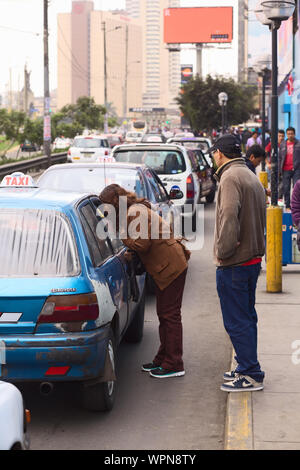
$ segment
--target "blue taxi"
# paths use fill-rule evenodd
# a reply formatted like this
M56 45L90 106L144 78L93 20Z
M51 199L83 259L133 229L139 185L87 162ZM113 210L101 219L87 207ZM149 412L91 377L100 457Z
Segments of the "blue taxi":
M0 366L0 380L10 382L38 381L44 390L48 390L57 382L80 382L84 407L93 410L110 410L114 404L116 389L115 364L117 347L123 337L128 341L139 342L143 335L145 296L145 275L137 276L137 291L133 297L131 277L124 257L125 249L121 242L108 236L101 240L96 235L96 227L104 221L99 215L98 207L101 203L97 196L47 190L31 187L20 187L16 184L11 187L0 186L0 343L5 349L5 360Z

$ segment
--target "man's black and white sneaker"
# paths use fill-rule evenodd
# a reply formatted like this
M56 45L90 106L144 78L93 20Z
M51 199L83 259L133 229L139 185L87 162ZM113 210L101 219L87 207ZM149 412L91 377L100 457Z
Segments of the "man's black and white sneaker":
M154 370L150 371L150 376L154 377L155 378L163 378L180 377L185 375L185 371L172 371L164 369L160 367Z
M263 390L264 387L263 382L256 382L255 380L248 376L238 375L238 373L236 377L233 381L226 383L225 383L221 386L221 390L227 392L231 392L258 391Z
M238 374L236 373L238 372L232 371L228 371L230 372L225 372L223 378L223 380L227 381L231 381L235 379Z
M157 365L152 362L153 363L144 364L141 369L145 372L149 372L153 370L158 368L158 365Z

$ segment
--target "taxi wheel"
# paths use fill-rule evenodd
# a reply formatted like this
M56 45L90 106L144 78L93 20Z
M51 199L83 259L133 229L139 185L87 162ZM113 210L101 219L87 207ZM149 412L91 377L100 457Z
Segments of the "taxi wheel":
M131 343L137 343L141 341L143 337L144 325L145 302L145 291L144 291L141 298L134 317L124 336L125 341Z
M85 409L92 411L108 411L112 410L115 401L116 387L116 381L109 381L105 382L102 382L91 385L84 385L82 395L83 393L83 405ZM109 357L112 367L112 368L115 373L115 347L114 336L112 330L110 330L108 340L107 348L106 353Z

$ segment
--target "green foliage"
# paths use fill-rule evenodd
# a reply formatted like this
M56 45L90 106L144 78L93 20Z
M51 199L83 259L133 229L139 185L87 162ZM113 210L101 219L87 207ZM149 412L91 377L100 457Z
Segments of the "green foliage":
M226 92L228 95L228 102L227 109L229 126L241 123L247 121L255 110L254 98L257 94L257 88L255 87L237 83L232 79L217 78L213 79L210 75L204 80L198 76L182 87L182 93L178 96L177 101L183 114L190 123L192 129L197 132L220 127L222 119L222 111L218 99L219 92Z
M0 109L0 133L6 135L7 140L15 142L21 142L23 137L23 133L22 129L24 124L25 118L25 113L18 111L9 111L5 109Z
M94 99L90 97L80 97L75 105L67 105L62 108L60 112L64 119L69 119L73 126L78 128L85 129L83 128L92 129L103 129L104 120L104 116L106 111L105 107L96 104Z

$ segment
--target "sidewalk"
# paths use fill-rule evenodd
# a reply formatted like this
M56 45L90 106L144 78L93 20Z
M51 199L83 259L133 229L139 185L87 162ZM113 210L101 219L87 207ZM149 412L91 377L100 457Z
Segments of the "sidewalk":
M264 391L239 393L228 393L228 399L225 443L225 449L232 450L246 449L253 450L300 450L300 303L300 265L283 267L283 294L267 294L266 289L266 276L265 265L260 277L257 292L257 311L259 319L258 334L258 353L261 366L266 375ZM298 345L291 345L298 339Z

